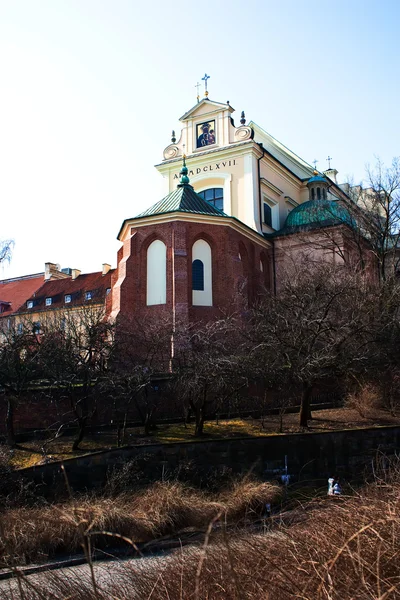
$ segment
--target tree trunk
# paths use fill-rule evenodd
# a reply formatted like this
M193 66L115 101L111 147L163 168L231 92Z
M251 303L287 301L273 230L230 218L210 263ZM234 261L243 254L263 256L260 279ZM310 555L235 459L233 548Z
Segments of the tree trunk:
M78 431L77 436L73 443L72 448L73 451L78 450L79 446L83 439L84 438L87 419L87 416L78 419Z
M123 425L121 422L120 418L118 416L117 425L117 447L120 448L122 444L122 433Z
M12 448L14 448L16 444L15 434L14 427L14 409L13 400L10 396L7 401L7 410L5 424L6 424L6 428L7 444Z
M311 417L311 410L310 405L312 389L312 384L308 381L303 382L303 390L301 402L300 415L300 427L308 428L308 421Z
M145 435L149 435L151 431L151 428L153 424L153 410L151 409L146 412L144 427L144 431Z
M204 412L203 407L201 407L197 409L196 413L195 434L196 437L199 437L203 435L204 421Z

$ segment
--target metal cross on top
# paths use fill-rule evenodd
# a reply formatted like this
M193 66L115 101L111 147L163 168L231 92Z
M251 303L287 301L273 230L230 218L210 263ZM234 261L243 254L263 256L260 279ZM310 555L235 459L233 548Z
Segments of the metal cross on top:
M315 159L312 161L314 165L314 169L317 170L316 166L317 167L318 160L316 159Z
M328 155L327 159L326 159L328 162L328 168L331 169L331 165L330 162L332 159L333 158Z
M198 81L197 83L194 87L198 88L197 89L197 102L199 102L199 90L200 84Z
M205 73L204 77L202 79L205 83L205 97L208 97L207 82L207 80L211 77Z

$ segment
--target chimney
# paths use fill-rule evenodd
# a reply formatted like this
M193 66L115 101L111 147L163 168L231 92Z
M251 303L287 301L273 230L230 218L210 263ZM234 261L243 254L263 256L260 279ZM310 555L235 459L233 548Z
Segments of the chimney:
M71 269L71 272L72 280L75 280L81 273L81 271L77 269Z
M103 276L107 274L110 270L111 269L111 265L107 263L103 263L102 266L102 274Z
M51 279L52 277L57 276L57 275L60 271L60 265L53 263L49 262L45 262L45 274L44 278L46 282L47 281Z

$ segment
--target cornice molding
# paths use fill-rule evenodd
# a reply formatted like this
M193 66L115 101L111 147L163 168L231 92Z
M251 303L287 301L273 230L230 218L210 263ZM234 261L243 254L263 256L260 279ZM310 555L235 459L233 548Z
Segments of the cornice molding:
M122 228L118 238L121 242L125 241L128 235L132 234L131 229L153 226L157 224L163 224L177 221L186 222L191 222L209 224L221 226L227 226L237 231L252 241L266 248L271 247L271 242L265 239L263 235L253 230L234 217L222 217L189 213L173 212L175 213L166 213L138 219L127 219Z
M260 180L261 184L262 184L279 196L283 195L285 193L281 190L271 182L266 179L267 178L261 177Z

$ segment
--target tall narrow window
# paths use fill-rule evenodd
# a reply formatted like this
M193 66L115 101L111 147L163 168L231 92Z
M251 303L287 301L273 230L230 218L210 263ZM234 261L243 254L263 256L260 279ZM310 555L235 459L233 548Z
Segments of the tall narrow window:
M264 224L265 224L270 227L272 227L272 210L269 204L268 204L264 202L263 204L264 216L263 214L264 220Z
M212 255L210 245L204 240L200 239L195 242L192 248L192 302L194 306L213 306L212 278Z
M198 291L204 291L204 265L202 261L197 259L192 262L192 289Z
M160 240L156 240L150 244L147 251L147 305L153 305L166 304L166 245Z

